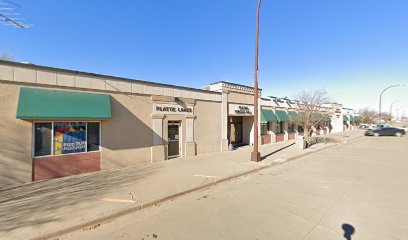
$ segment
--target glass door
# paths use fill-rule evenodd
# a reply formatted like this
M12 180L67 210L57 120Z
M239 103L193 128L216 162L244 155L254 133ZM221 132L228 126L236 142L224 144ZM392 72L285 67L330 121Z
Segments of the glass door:
M180 155L180 123L173 123L169 122L168 125L168 158L172 158L179 157Z

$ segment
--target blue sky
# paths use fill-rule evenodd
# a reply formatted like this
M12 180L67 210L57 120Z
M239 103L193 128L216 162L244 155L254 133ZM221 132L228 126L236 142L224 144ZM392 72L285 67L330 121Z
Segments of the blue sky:
M22 6L20 10L33 27L29 29L18 29L0 26L0 52L10 52L17 61L31 62L37 64L178 85L200 88L212 82L224 80L249 85L253 84L256 0L193 0L120 1L14 0ZM367 106L377 109L379 92L385 87L397 83L408 83L408 13L408 0L293 0L281 1L263 0L261 19L259 76L264 95L292 97L304 89L326 88L333 98L348 107L359 108ZM408 115L408 87L389 90L384 96L384 108L388 109L391 102L398 100L394 107Z

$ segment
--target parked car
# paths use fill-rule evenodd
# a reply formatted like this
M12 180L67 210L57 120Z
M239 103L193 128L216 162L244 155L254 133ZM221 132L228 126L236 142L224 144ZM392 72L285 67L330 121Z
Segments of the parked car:
M373 130L379 127L375 124L370 124L368 128L368 130Z
M403 129L391 127L382 127L375 129L366 131L365 134L365 136L394 136L401 137L401 136L406 134L406 131Z
M368 124L360 124L359 127L361 129L369 129L370 125Z

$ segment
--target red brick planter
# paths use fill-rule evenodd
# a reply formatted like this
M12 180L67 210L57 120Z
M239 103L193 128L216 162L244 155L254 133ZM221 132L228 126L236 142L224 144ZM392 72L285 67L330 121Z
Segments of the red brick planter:
M271 135L267 134L269 135L261 135L262 143L263 144L270 144L271 142Z
M284 134L276 134L276 142L280 142L284 141Z

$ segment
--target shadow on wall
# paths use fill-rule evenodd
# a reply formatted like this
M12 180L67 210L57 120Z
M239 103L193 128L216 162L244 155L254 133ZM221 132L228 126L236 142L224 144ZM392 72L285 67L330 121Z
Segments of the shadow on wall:
M146 123L136 116L134 112L146 118L146 121L152 122L151 111L151 103L146 104L139 99L133 99L129 96L125 96L129 101L129 108L132 107L133 112L120 102L113 96L111 96L112 119L103 122L102 127L102 147L112 150L119 150L143 148L152 146L154 136L155 137L159 137ZM166 143L162 137L162 141L166 144Z
M7 120L6 122L0 123L0 129L4 129L7 127L14 134L8 134L4 131L0 131L0 138L3 139L1 146L0 153L0 189L4 187L16 184L21 184L27 182L31 180L31 172L32 168L31 159L31 140L26 147L21 145L26 141L21 141L21 138L26 138L27 131L31 134L30 129L19 128L14 124L7 124ZM27 138L29 140L32 138Z
M342 225L342 228L344 232L344 235L343 235L346 240L352 240L352 237L351 237L354 233L355 232L355 228L351 225L346 223Z
M134 166L120 169L116 169L94 173L73 176L45 181L41 181L28 184L7 189L0 190L0 236L6 233L22 227L29 226L33 228L40 225L58 221L62 217L58 215L58 210L65 207L83 203L89 200L95 199L99 200L112 191L121 188L125 188L132 183L152 174L159 169L160 165ZM128 200L132 200L131 195Z

